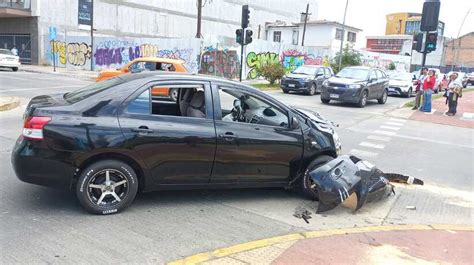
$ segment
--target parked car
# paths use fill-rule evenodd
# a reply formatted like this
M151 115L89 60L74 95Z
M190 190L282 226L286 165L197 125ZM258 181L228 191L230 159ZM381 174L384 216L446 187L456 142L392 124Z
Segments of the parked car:
M0 49L0 67L7 68L11 68L13 72L14 71L18 71L18 69L20 66L21 65L19 56L14 55L10 50L6 49Z
M318 195L307 173L333 159L339 154L341 145L333 124L315 112L290 107L268 95L253 88L233 81L197 75L156 72L124 75L91 85L70 93L38 96L30 100L25 112L23 133L18 139L12 152L13 169L20 180L31 183L74 190L81 205L88 211L98 214L108 214L120 211L131 203L138 191L150 191L168 189L268 187L300 187L303 193L314 200ZM154 86L165 86L178 89L178 102L151 97L151 91Z
M467 74L463 77L462 81L463 87L466 88L468 84L469 85L472 85L470 86L474 85L474 72L472 72Z
M376 68L357 66L344 68L334 76L330 78L323 83L323 87L321 95L321 101L326 104L332 100L352 103L356 103L360 107L365 107L367 100L376 99L378 100L379 104L385 104L388 93L388 79L385 73L381 70Z
M389 79L388 94L389 95L397 95L407 97L411 97L412 94L414 90L413 87L413 73L399 72L396 74L392 74Z
M113 77L124 74L129 73L140 73L144 71L168 71L183 72L187 72L187 71L184 65L184 61L180 60L164 58L152 57L141 57L143 58L138 58L132 61L120 68L116 69L112 69L104 70L100 71L98 76L96 79L97 82L106 80ZM152 95L157 96L170 96L172 100L177 101L177 89L170 89L166 87L161 87L152 90Z
M304 65L297 68L289 74L284 76L281 80L280 85L284 93L288 93L291 91L299 92L303 92L309 95L313 95L317 93L321 92L322 83L327 79L334 75L333 70L329 67L310 65Z

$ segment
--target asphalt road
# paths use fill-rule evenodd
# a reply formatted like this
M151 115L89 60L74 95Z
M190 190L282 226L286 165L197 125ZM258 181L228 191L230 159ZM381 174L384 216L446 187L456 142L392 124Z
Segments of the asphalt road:
M296 207L303 206L313 211L318 204L303 199L296 192L274 189L157 192L139 195L133 205L123 213L107 216L93 216L84 212L71 192L54 190L20 182L14 175L10 162L10 152L21 130L24 105L34 96L47 93L65 93L87 84L87 81L57 75L0 71L0 96L16 96L22 99L21 107L0 113L0 202L0 263L7 264L15 262L48 263L85 263L149 262L162 263L200 252L253 240L307 230L387 224L472 224L473 206L474 139L473 130L393 118L388 114L408 99L391 97L384 106L373 102L363 109L343 104L322 105L318 96L288 95L277 91L269 93L289 104L318 111L340 125L338 132L342 140L344 152L360 155L387 172L397 172L424 179L425 187L399 186L395 195L382 202L367 205L356 213L341 207L322 215L313 214L309 224L292 216ZM416 206L416 210L409 210L405 206Z

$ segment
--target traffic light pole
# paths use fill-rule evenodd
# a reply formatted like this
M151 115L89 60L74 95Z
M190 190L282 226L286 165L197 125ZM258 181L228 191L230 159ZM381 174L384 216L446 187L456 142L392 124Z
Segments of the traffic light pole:
M242 81L243 69L243 60L244 46L245 45L241 44L241 48L240 61L240 68L239 79L240 83ZM245 33L243 32L245 32L242 28L242 33L243 37L242 35L243 40L242 41L246 40L245 39Z

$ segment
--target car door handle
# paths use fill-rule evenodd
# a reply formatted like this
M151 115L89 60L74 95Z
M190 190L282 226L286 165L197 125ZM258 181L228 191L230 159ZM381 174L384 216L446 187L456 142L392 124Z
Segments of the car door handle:
M130 130L133 132L137 132L143 134L152 133L155 131L152 129L150 129L146 126L139 126L138 128L134 128Z
M238 136L233 134L232 132L227 132L224 134L220 134L219 137L225 139L227 141L232 141L238 138Z

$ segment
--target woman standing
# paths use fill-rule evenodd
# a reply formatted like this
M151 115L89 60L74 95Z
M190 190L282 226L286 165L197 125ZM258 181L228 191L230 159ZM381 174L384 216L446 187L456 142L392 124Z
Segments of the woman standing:
M427 112L431 112L431 97L434 90L434 88L436 81L434 70L430 70L429 69L427 78L424 80L423 85L423 105L421 109L422 111Z
M448 98L448 103L449 109L446 115L450 116L454 116L456 114L457 110L457 106L458 98L462 96L462 84L457 80L458 78L458 73L454 73L450 75L450 81L449 81L447 94Z

